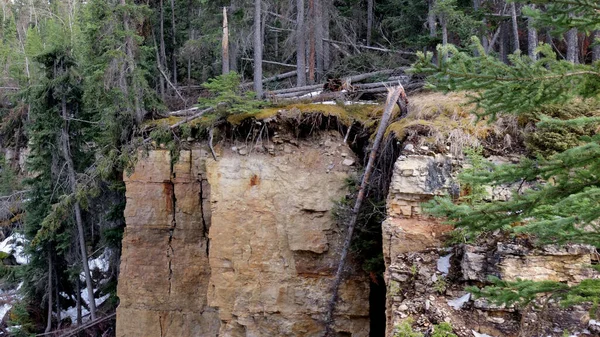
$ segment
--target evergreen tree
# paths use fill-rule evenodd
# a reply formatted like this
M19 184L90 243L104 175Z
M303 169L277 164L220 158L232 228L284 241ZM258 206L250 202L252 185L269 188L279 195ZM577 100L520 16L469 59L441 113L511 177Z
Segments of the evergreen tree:
M491 164L480 170L461 175L462 182L473 185L530 184L532 188L515 190L512 199L506 202L475 202L454 204L450 199L438 198L429 206L433 214L446 217L458 227L476 233L500 229L517 234L529 234L538 244L578 242L600 247L600 171L600 116L597 112L600 95L600 64L578 65L559 59L548 45L539 46L540 59L534 60L517 52L510 56L510 66L486 54L475 37L472 45L479 50L478 56L472 56L451 46L440 49L450 55L448 60L431 65L432 55L420 54L420 60L415 66L416 71L429 73L431 86L440 90L465 90L471 93L471 101L477 105L476 113L479 117L491 120L502 114L513 114L526 118L533 115L539 122L537 127L592 127L597 132L581 137L577 145L562 152L523 159L520 163L496 166ZM572 287L557 282L505 281L495 280L495 286L486 288L479 292L502 302L528 302L541 293L547 293L569 304L587 301L596 302L600 294L600 280L590 279ZM566 31L574 27L581 29L597 29L600 25L597 1L569 0L544 1L533 1L546 7L546 12L532 11L528 13L541 24L554 24L557 31ZM566 108L581 100L592 106L591 113L559 118L546 113L548 107L558 105Z

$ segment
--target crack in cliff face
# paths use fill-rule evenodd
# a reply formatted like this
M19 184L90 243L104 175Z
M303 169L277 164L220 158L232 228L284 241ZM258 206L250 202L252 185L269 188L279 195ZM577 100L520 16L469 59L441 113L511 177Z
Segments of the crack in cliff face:
M173 270L172 265L174 253L174 249L172 245L172 242L177 223L176 222L176 200L174 188L174 184L171 180L168 184L169 184L170 195L171 215L172 213L171 225L169 229L169 234L167 250L168 266L168 273L169 271L168 277L169 285L168 294L171 295L172 285Z
M209 181L203 177L201 173L198 173L197 181L199 184L199 205L202 222L203 230L203 235L206 240L206 256L210 255L209 254L209 245L208 232L209 230L206 218L204 207L204 200L205 202L204 193L204 182Z

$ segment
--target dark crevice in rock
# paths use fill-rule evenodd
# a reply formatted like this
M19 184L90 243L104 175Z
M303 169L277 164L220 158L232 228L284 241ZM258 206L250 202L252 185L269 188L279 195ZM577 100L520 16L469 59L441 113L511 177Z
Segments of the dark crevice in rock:
M174 249L172 245L172 242L177 223L176 222L176 198L175 194L174 183L171 181L166 184L170 184L170 189L169 187L171 193L170 197L171 207L171 215L172 213L171 225L169 229L169 234L167 251L168 265L169 274L168 275L169 285L169 289L168 293L171 293L172 282L173 272L172 265L174 253Z

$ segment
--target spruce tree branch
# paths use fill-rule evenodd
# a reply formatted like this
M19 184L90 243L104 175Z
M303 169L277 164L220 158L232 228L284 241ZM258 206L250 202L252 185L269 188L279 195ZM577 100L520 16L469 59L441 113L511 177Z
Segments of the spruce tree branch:
M568 73L553 75L538 77L531 77L527 78L523 77L505 77L490 75L485 75L469 73L462 73L450 71L443 71L447 74L452 76L461 77L481 79L498 81L509 82L537 82L547 80L561 79L576 76L587 75L591 75L600 77L600 72L590 71L580 71Z

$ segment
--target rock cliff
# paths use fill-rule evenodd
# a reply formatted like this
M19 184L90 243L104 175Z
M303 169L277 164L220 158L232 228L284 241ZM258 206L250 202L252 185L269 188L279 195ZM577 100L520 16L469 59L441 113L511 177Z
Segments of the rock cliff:
M410 318L416 330L427 332L436 324L450 322L457 336L563 336L565 331L575 334L594 334L588 306L580 306L564 309L551 302L534 307L522 308L499 306L481 299L474 299L464 288L470 285L485 285L490 275L506 280L526 279L538 281L549 280L575 284L586 278L600 277L589 266L597 261L596 249L583 245L532 247L526 239L506 237L499 233L493 233L473 244L460 244L453 247L444 247L442 238L451 228L440 221L421 214L421 204L436 195L459 193L453 183L453 176L460 162L444 156L413 156L401 156L396 162L387 202L387 219L383 222L384 253L386 268L387 301L386 308L387 316L386 337L393 337L397 327ZM490 199L502 199L506 197L506 190L502 188L489 189Z
M133 174L126 179L127 196L126 221L118 294L121 302L117 312L117 337L212 336L322 336L324 331L323 318L329 298L331 279L336 266L342 239L342 231L331 214L333 204L347 193L346 180L354 170L352 153L336 133L325 133L310 141L279 144L268 151L245 151L244 145L221 149L219 161L214 161L200 145L181 153L173 165L168 151L154 150L138 161ZM336 316L336 329L341 336L369 336L369 283L364 276L352 276L343 284Z

